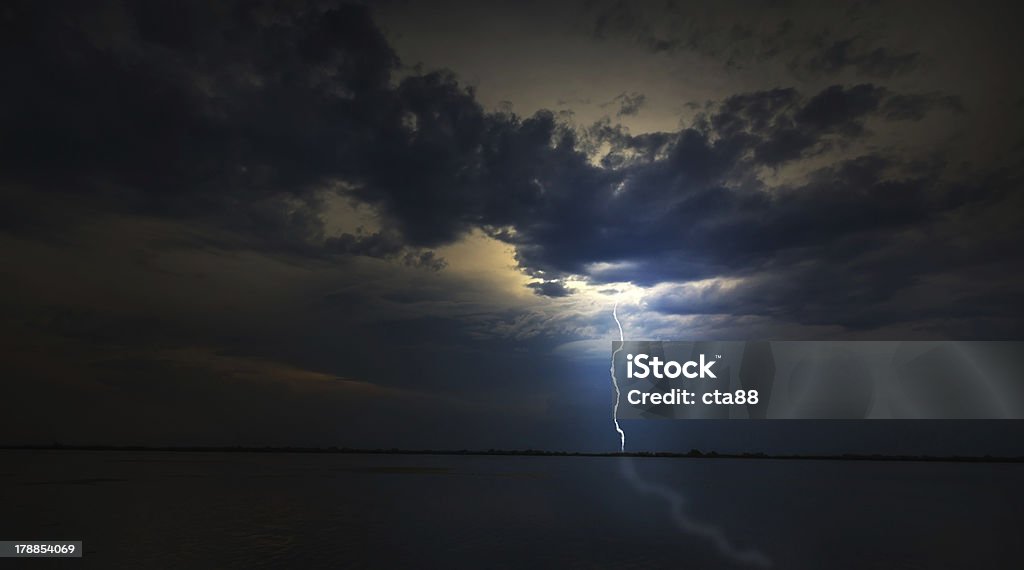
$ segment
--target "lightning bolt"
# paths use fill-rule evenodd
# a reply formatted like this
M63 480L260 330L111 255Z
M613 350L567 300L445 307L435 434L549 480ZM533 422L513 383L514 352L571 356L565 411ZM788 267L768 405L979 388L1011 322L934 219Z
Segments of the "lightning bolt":
M709 542L725 557L739 564L765 568L772 567L772 561L758 550L740 550L730 541L723 530L687 514L684 509L685 499L681 494L671 487L649 482L641 478L629 457L620 457L622 474L634 489L642 494L658 497L669 506L670 515L677 528L681 531ZM615 373L615 357L622 349L622 344L612 353L610 372L616 396L613 412L613 421L620 438L620 452L624 452L625 435L619 425L617 415L620 396L620 391ZM624 343L624 336L622 326L617 316L618 298L613 305L612 314L619 331L620 343Z
M615 358L618 353L621 352L624 341L623 329L617 315L617 310L618 300L616 299L613 308L612 314L618 328L620 340L620 347L612 353L610 369L611 380L615 391L615 400L613 410L613 421L615 428L619 435L620 439L620 452L624 452L625 435L619 424L617 416L620 398L621 394L615 373Z

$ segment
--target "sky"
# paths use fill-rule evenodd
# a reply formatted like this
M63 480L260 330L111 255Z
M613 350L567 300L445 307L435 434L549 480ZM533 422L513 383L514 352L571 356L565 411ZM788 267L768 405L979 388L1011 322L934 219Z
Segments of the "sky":
M0 10L4 89L0 90L0 387L3 393L0 442L171 445L293 445L424 448L616 449L607 364L615 329L614 303L629 339L916 339L1019 340L1023 337L1021 237L1024 95L1019 34L1010 3L840 2L583 2L188 2L6 3ZM1024 452L1019 423L679 422L625 422L632 449L809 450L943 452Z

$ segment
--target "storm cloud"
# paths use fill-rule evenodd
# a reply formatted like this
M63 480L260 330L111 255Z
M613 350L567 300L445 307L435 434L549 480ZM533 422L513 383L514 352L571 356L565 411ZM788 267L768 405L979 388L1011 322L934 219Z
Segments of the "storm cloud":
M772 3L758 3L750 18L678 7L588 2L563 51L567 58L585 41L599 75L619 57L631 58L705 89L703 99L681 97L678 85L617 85L593 97L567 78L564 108L491 103L488 82L399 54L413 40L388 30L387 8L327 2L108 2L100 4L15 2L0 10L5 88L0 91L0 231L14 255L8 289L19 300L38 283L53 283L59 294L26 311L16 325L75 343L147 347L146 358L187 360L190 367L218 364L215 375L246 358L265 359L291 381L379 378L397 391L369 390L370 396L411 398L413 381L465 395L475 383L438 370L442 350L512 363L508 352L526 347L546 354L560 345L603 338L611 323L595 320L594 310L629 286L643 293L641 306L658 324L679 317L726 323L755 319L758 335L793 327L861 335L891 327L928 337L1014 338L1022 333L1018 294L1023 284L1020 151L1003 144L1023 114L1019 105L981 98L971 88L984 78L1005 85L1008 101L1019 101L1018 85L994 72L975 80L940 65L912 40L900 46L892 34L864 32L877 6L849 7L819 21L794 20ZM417 365L399 369L375 343L414 351ZM183 301L176 294L195 281L215 302ZM79 281L107 293L79 300L67 284ZM460 269L445 251L491 262ZM242 285L218 272L245 266ZM489 46L496 62L512 55L498 44ZM564 25L555 7L543 26ZM521 361L501 373L515 383ZM457 30L461 11L443 11ZM530 100L538 86L509 96ZM169 323L175 310L193 321ZM510 64L508 76L530 75ZM102 230L124 228L117 240ZM341 384L331 394L365 385ZM460 408L455 397L437 405ZM536 413L534 401L515 404Z
M185 219L227 230L262 249L293 251L307 256L368 255L441 270L445 263L430 251L478 229L515 246L521 270L547 279L532 287L547 297L571 294L557 279L576 276L598 282L629 281L640 285L767 274L775 279L756 279L760 291L776 282L779 289L746 298L745 308L755 313L783 312L797 319L846 321L844 305L882 302L924 276L964 272L988 252L1019 237L1017 230L957 226L958 255L937 255L920 249L921 234L952 235L944 229L969 211L1009 212L1013 181L1008 173L973 172L958 181L945 176L947 156L923 164L876 148L811 169L798 181L767 184L763 173L853 145L877 124L918 120L933 112L963 112L955 96L938 93L899 93L870 83L831 85L810 94L787 88L736 94L716 103L681 130L633 136L617 128L582 131L543 110L529 117L485 109L451 72L408 73L363 6L311 4L285 12L257 4L110 4L98 14L72 2L53 18L54 7L28 4L6 11L10 86L4 93L4 175L9 184L29 184L35 191L82 195L99 206ZM321 217L325 192L366 203L380 213L386 226L375 234L326 236ZM806 303L811 289L830 292L838 313L830 318L824 305L805 317L795 303ZM636 114L644 95L623 93L619 115ZM848 59L849 45L825 47L820 57ZM1020 277L1015 266L1006 277L1009 282ZM953 245L932 240L932 247L947 249Z

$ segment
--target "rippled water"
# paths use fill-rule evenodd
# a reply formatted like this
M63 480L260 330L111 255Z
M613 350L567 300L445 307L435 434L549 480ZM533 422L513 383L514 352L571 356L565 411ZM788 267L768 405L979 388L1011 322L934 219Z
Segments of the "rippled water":
M283 565L299 567L502 568L990 568L1021 567L1016 551L1024 526L1024 465L751 460L343 455L244 453L0 452L0 539L84 539L84 559L44 561L51 566L234 568Z

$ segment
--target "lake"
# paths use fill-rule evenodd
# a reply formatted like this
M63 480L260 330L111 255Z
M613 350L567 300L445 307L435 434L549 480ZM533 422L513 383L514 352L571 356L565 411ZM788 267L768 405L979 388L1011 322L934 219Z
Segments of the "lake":
M266 566L353 568L752 568L907 569L1021 567L1019 549L1024 508L1024 465L847 461L586 457L442 456L272 453L27 451L0 451L0 540L56 539L85 541L82 560L38 560L38 567L248 568Z

